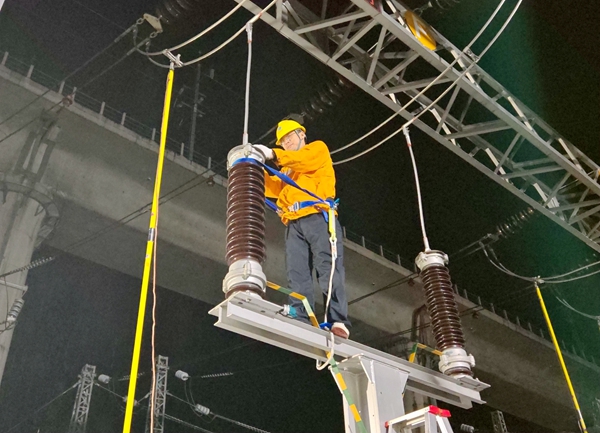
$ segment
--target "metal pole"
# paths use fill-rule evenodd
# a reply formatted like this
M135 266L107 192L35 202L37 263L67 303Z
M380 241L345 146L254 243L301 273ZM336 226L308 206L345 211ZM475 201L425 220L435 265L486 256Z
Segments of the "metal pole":
M194 99L192 113L191 126L190 137L189 154L188 159L193 162L194 156L194 152L198 111L200 92L201 67L201 63L198 63L195 83L194 94Z

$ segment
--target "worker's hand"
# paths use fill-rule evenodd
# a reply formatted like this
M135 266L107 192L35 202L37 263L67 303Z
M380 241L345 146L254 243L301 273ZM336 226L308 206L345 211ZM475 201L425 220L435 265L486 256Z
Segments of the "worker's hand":
M266 146L260 144L256 144L252 146L258 151L264 155L266 161L270 160L275 159L275 155L273 150L270 148Z

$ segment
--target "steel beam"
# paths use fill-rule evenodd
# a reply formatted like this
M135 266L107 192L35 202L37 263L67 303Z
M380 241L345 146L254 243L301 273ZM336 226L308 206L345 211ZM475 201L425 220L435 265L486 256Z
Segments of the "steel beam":
M600 253L600 245L586 234L588 229L597 225L600 220L600 212L586 212L584 217L577 217L577 208L569 218L563 218L556 209L573 204L572 199L561 193L565 180L572 179L569 189L583 194L587 200L600 199L600 186L596 180L600 167L479 67L473 63L478 57L470 53L466 55L438 32L433 31L438 47L435 52L422 45L414 36L402 18L408 9L398 1L392 2L394 9L391 14L384 9L374 8L367 0L351 0L355 7L335 16L320 16L312 12L299 1L289 0L282 5L291 16L302 16L300 31L312 30L304 34L298 34L298 26L291 20L287 23L279 21L270 13L262 14L261 19L287 38L395 112L401 109L401 93L410 98L417 96L422 79L431 82L431 73L411 83L403 80L404 71L414 67L422 71L432 67L444 73L432 93L426 93L417 97L418 106L426 108L442 89L451 93L444 105L434 104L426 110L432 114L423 116L413 124L464 160ZM243 6L256 15L261 8L250 0ZM319 35L318 41L330 39L326 51L314 42ZM399 113L406 120L413 118L409 108ZM477 110L478 123L469 123L470 114ZM511 142L506 142L507 131L513 131ZM456 58L460 59L454 67L447 68ZM454 80L457 84L457 89L448 89ZM470 66L469 77L462 72Z

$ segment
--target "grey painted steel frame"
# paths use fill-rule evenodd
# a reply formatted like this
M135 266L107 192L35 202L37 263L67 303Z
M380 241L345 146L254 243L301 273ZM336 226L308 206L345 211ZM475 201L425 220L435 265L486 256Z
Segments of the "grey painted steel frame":
M69 433L85 433L86 429L94 383L96 366L86 364L82 369L79 382L71 419L69 429Z
M600 167L539 117L478 66L473 66L471 70L461 78L445 106L436 104L428 110L434 119L422 117L413 124L477 169L574 235L596 251L600 251L600 207L589 208L600 196L600 186L597 181ZM434 30L438 48L434 53L419 42L405 25L401 16L407 8L395 0L385 2L396 9L395 15L378 11L365 0L351 0L356 7L354 11L347 10L339 16L322 19L294 0L286 1L280 0L276 5L275 16L266 13L260 18L291 41L394 111L398 111L402 104L398 102L398 96L413 97L431 77L410 82L403 81L404 72L416 60L424 61L439 71L444 71L450 63L441 56L457 58L462 52ZM465 71L455 66L448 71L435 86L446 88ZM492 119L480 123L464 124L467 113L475 110ZM451 115L458 96L463 93L469 98L459 117ZM366 50L358 44L371 32L380 32L377 42ZM464 69L478 58L472 53L466 53L458 63ZM405 51L385 51L396 40L403 44ZM256 15L261 8L251 2L245 2L244 7ZM432 101L423 94L417 100L422 109ZM511 133L513 140L493 135L498 132ZM382 62L399 58L399 64L389 67ZM408 120L414 115L404 110L400 115ZM472 147L468 152L460 147L468 143ZM475 157L479 154L485 158L481 161ZM567 214L565 207L573 210ZM474 100L479 106L473 107Z
M219 317L216 326L321 361L326 361L325 352L330 349L330 333L313 327L307 324L280 315L282 307L273 303L240 292L212 309L209 314ZM447 402L463 408L471 408L473 402L482 403L479 391L490 386L471 379L465 383L408 361L350 340L346 340L335 337L334 355L347 359L358 358L376 362L401 371L407 374L406 390ZM339 368L342 369L346 361L342 361Z

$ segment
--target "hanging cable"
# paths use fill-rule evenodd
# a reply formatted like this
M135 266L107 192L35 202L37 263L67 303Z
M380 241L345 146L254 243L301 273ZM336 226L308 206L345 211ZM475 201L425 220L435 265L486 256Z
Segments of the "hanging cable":
M150 219L145 257L145 262L143 276L134 344L130 377L127 402L123 428L123 433L129 433L131 428L139 362L144 321L149 276L156 233L156 220L160 198L160 190L162 182L162 176L170 110L174 73L175 66L182 66L178 58L171 57L171 67L167 76L165 97L160 139L160 144L151 212Z
M599 322L600 322L600 315L593 315L582 312L578 310L573 307L565 300L555 295L556 299L564 306L577 314L587 318L595 320Z
M420 182L416 163L413 150L412 148L412 144L408 128L404 128L404 134L411 159L413 168L417 193L418 205L420 222L422 234L422 238L424 243L424 251L426 252L430 251L430 247L426 232L424 217L422 197L420 187Z
M409 106L440 80L449 70L465 56L465 52L468 52L473 45L479 38L491 23L497 14L498 14L506 0L502 0L484 25L474 37L463 49L455 59L430 83L387 119L365 134L352 142L338 149L336 149L330 152L332 155L351 147L360 142L365 138L369 136L391 121L394 118L402 113Z
M157 275L156 271L157 267L157 246L158 234L159 212L159 208L157 205L156 212L156 224L152 264L153 268L152 285L152 293L153 297L152 302L152 321L151 344L152 379L151 389L150 412L150 432L154 432L155 405L156 385L156 365L155 342L156 320L156 307L157 303L156 286L156 281Z
M214 419L220 419L255 432L258 433L270 433L267 431L250 425L215 413L211 411L208 407L198 404L187 401L169 392L167 394L172 397L181 402L187 404L191 407L194 412L198 412L202 415L209 416L213 416Z
M416 116L414 116L398 129L386 137L376 144L354 156L332 163L337 165L352 161L374 150L401 132L417 120L448 93L469 72L476 65L492 46L504 31L516 13L523 0L519 0L517 4L503 25L490 42L471 64L434 100L420 111Z
M208 33L221 24L237 11L241 7L249 0L241 0L238 4L225 15L217 21L210 26L191 38L175 46L158 51L152 52L144 52L143 54L147 56L163 56L165 51L174 51L184 47L189 44L199 39L203 36Z
M246 80L245 95L244 112L244 120L243 131L242 144L247 146L248 142L248 128L249 118L250 80L251 76L252 54L252 36L253 24L250 20L246 25L247 38L248 50L247 65Z
M165 413L164 416L165 419L179 424L192 429L195 430L205 433L215 433L213 432L208 430L190 423Z
M79 385L79 381L73 385L66 389L55 397L50 400L37 409L33 412L27 416L18 423L6 431L6 433L9 433L21 425L26 421L56 401L62 397L70 391L74 389Z
M228 45L242 33L246 30L248 24L252 24L260 19L263 13L264 13L275 4L279 0L272 0L269 4L252 18L241 28L237 31L229 38L221 44L212 50L203 55L191 60L186 62L182 62L182 66L189 66L196 63L201 61L215 54ZM147 56L147 52L138 49L139 52L147 57L151 62L157 66L164 68L169 68L169 65L158 62L154 60L149 56ZM168 51L164 50L163 54Z
M592 276L600 273L600 270L594 271L587 274L565 279L558 279L558 278L575 273L600 263L597 262L584 266L561 275L545 277L540 276L536 277L523 276L512 271L500 262L495 252L492 247L488 245L483 245L482 249L487 260L495 267L502 272L513 277L532 282L537 282L541 284L560 284L567 283Z
M111 64L78 88L80 90L87 86L103 75L115 66L124 60L130 55L135 52L135 50L145 43L150 40L153 36L151 35L135 47L131 49L123 56L116 61ZM0 143L4 142L30 125L39 119L41 115L36 115L32 119L5 136L0 139ZM48 112L62 104L65 99L60 101L55 103L48 108L43 111L43 113ZM66 98L72 97L75 94L72 94L65 97ZM62 107L56 112L60 112L63 107ZM48 89L44 94L48 93ZM35 100L31 102L32 104Z

